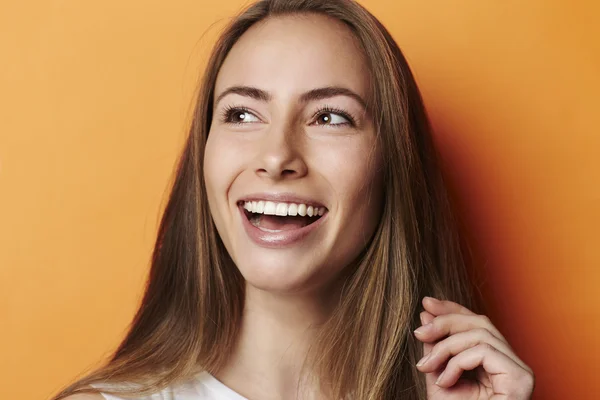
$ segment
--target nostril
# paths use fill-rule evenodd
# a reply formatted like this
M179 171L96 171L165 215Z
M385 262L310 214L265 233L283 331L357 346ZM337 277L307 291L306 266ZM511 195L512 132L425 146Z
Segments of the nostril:
M271 171L271 172L266 169L262 168L256 170L256 174L263 176L268 176L272 178L284 178L293 177L297 175L298 175L298 171L291 169L284 169L279 171L278 173L274 171Z

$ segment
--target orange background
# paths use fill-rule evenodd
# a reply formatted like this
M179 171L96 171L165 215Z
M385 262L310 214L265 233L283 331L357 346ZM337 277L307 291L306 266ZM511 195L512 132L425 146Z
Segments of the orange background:
M95 1L3 0L0 4L0 292L0 399L46 399L81 371L92 366L118 344L140 298L164 192L185 133L196 78L219 27L242 6L242 1L175 1L113 0ZM495 322L537 374L537 399L595 399L599 397L600 333L600 249L597 230L600 222L600 100L600 11L597 1L503 0L371 0L363 3L390 28L412 65L430 111L452 189L485 282L483 288Z

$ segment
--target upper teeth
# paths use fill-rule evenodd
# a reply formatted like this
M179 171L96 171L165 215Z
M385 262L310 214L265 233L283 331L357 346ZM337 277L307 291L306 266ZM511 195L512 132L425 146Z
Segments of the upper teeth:
M268 215L287 216L308 216L310 217L315 216L322 216L325 211L325 207L319 207L307 206L306 204L284 203L277 203L269 201L244 201L244 207L248 212L257 213Z

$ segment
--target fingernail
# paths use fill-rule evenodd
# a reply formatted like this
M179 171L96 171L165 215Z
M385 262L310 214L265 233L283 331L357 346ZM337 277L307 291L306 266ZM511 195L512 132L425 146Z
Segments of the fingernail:
M431 353L430 353L426 355L415 365L418 367L419 367L425 364L430 357L431 355Z
M430 329L431 325L431 323L429 323L427 324L422 326L416 329L414 332L416 334L422 335L426 333L426 331Z
M445 370L438 378L435 383L436 385L440 385L439 384L442 380L445 372Z
M433 297L427 296L424 298L432 301L435 302L439 302L439 300Z

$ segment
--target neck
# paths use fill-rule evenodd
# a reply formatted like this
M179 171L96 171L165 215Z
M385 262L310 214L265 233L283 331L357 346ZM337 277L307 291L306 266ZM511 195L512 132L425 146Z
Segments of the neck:
M317 388L309 386L315 384L313 380L301 385L301 379L311 373L310 366L305 364L310 347L313 343L319 327L326 320L330 313L330 301L314 294L288 295L269 293L247 285L245 307L237 345L227 365L217 373L217 378L225 384L249 399L263 399L268 400L306 398L322 398Z

